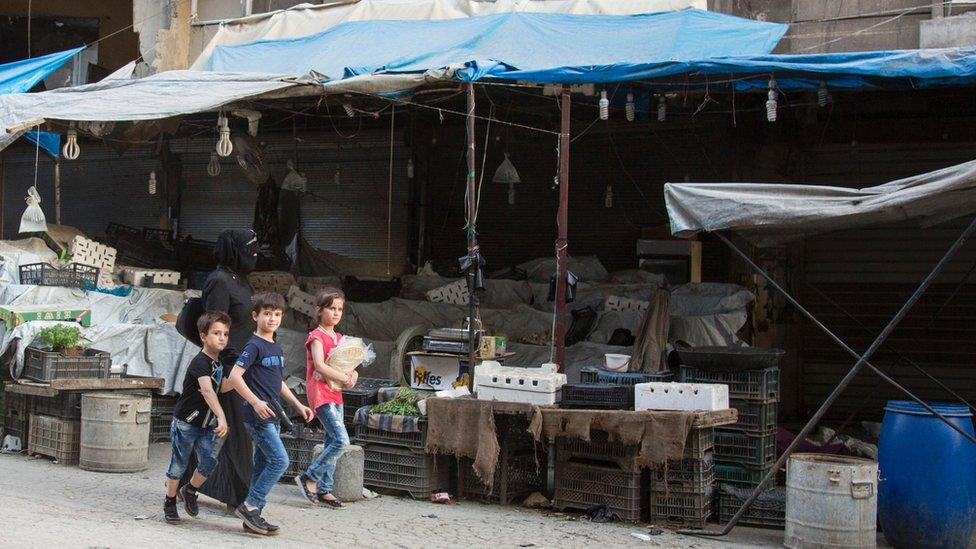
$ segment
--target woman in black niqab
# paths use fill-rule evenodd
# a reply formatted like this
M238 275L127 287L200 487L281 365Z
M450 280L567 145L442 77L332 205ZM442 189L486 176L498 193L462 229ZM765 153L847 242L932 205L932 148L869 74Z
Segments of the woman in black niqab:
M227 347L220 356L224 369L224 380L228 377L238 354L256 329L251 316L252 292L246 275L255 269L259 247L255 232L248 229L224 230L219 236L214 251L218 267L207 278L203 292L205 309L225 312L230 316L231 324ZM218 395L226 417L229 432L217 458L217 466L199 491L235 508L246 498L252 471L252 446L250 437L243 425L242 399L234 390ZM182 482L187 482L196 464L194 456Z

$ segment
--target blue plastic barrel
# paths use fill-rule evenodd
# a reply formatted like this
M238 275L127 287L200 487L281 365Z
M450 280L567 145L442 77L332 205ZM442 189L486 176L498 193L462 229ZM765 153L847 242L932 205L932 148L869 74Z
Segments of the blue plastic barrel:
M878 497L878 516L886 541L897 548L967 548L976 524L976 446L914 401L889 401L886 406L879 443L879 461L880 477ZM972 415L965 405L930 403L932 407L968 433L974 433Z

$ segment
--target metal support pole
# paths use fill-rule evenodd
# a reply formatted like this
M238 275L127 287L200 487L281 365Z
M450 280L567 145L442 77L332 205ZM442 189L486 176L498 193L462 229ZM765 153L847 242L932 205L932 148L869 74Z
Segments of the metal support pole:
M60 157L55 159L55 216L56 224L61 225L61 188L60 165Z
M869 359L890 335L937 277L952 258L976 230L976 217L967 227L875 339L863 355L859 356L855 363L800 431L759 484L720 532L710 532L694 530L679 530L679 533L707 536L722 536L727 535L775 476L801 441L805 439L819 422L831 406L859 372L862 366L867 365L879 375L900 389L931 413L976 444L976 438L967 433L878 370L867 363ZM836 342L857 357L855 352L803 307L783 288L724 235L716 231L716 236L766 280L806 317Z
M466 274L469 292L468 314L469 370L469 389L473 390L474 369L477 350L475 346L475 313L477 296L474 291L477 273L480 267L477 262L478 246L476 232L477 202L476 183L475 102L474 83L468 83L467 88L467 113L466 117L467 151L467 181L466 190L467 228L467 251L470 268Z
M561 372L565 368L565 319L568 261L568 223L570 120L571 97L569 87L564 85L561 94L561 125L559 141L559 201L557 217L557 223L556 258L557 268L555 314L555 328L553 336L556 349L556 362Z

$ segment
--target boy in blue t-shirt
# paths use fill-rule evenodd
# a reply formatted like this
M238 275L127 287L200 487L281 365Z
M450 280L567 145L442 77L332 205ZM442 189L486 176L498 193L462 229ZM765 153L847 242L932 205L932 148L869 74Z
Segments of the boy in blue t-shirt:
M227 380L244 400L244 426L250 432L254 446L253 469L249 490L245 501L235 509L235 514L243 520L246 529L262 535L277 534L279 527L267 522L261 515L267 496L289 466L289 459L280 438L280 427L274 409L280 409L279 396L288 401L301 415L306 423L314 419L314 412L299 401L283 381L283 351L274 338L285 307L284 297L276 293L264 293L253 296L252 318L256 321L257 330L242 350Z

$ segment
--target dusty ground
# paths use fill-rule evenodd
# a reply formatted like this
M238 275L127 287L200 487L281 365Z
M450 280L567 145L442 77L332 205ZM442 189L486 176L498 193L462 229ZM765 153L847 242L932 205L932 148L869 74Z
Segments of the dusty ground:
M547 516L544 512L467 502L446 506L388 496L349 505L345 511L311 507L291 484L279 484L270 496L266 516L282 527L281 535L270 539L243 533L240 520L223 512L223 506L203 497L200 516L175 527L162 521L162 483L170 446L156 443L150 449L150 470L134 474L109 474L89 472L22 455L0 455L0 547L265 547L270 542L283 547L491 547L495 548L546 547L780 547L783 538L780 530L736 529L734 535L721 541L683 536L667 532L646 543L631 537L631 532L646 531L647 527L621 524L593 524L572 514Z

